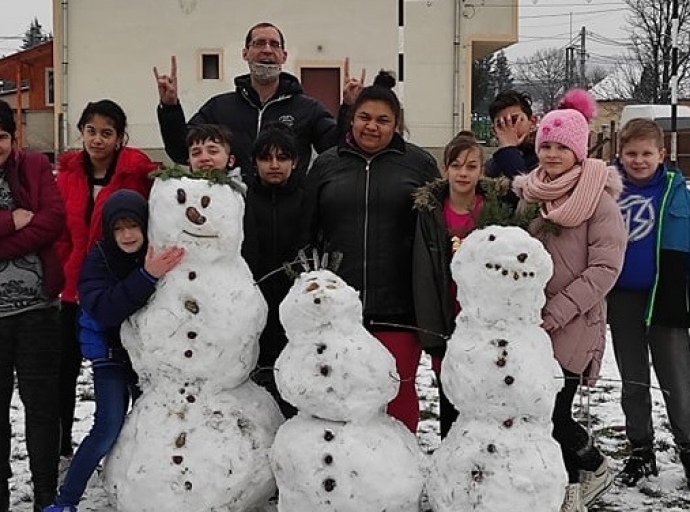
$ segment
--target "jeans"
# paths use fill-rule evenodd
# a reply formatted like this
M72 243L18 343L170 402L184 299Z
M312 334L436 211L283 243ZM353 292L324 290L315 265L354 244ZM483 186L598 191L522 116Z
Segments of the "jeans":
M7 480L12 474L10 463L11 440L10 405L14 387L14 376L16 372L19 395L25 407L26 442L35 496L41 496L42 505L48 505L54 495L57 484L59 441L60 435L58 397L58 387L60 360L60 325L59 312L56 307L29 311L0 319L0 480Z
M83 440L77 450L64 481L60 488L56 504L62 506L77 505L87 485L88 481L101 460L111 449L115 443L122 428L131 397L133 401L137 396L135 385L134 373L129 366L116 362L94 364L93 371L93 379L96 407L93 425L90 432Z
M653 444L654 436L652 421L652 398L650 390L650 358L663 393L672 433L677 444L682 449L690 448L690 341L687 328L653 325L646 329L643 320L649 294L642 292L613 290L608 297L608 315L615 355L622 381L622 406L626 421L626 434L633 446L647 446Z

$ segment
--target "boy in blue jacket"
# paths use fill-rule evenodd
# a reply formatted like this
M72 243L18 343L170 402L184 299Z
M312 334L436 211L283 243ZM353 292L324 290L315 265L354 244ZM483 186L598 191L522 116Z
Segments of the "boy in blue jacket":
M631 453L617 479L622 485L635 486L641 479L658 473L653 446L652 403L650 392L650 355L665 401L672 432L686 476L690 480L690 355L688 289L690 270L690 193L680 172L668 169L663 162L665 155L663 130L651 119L631 119L620 131L619 158L616 163L623 178L625 188L619 199L619 205L628 229L628 241L623 269L615 286L608 298L608 315L615 355L622 381L622 406L626 420L626 434L631 446Z
M102 457L110 451L120 433L130 400L134 400L138 393L136 386L137 377L126 349L122 345L119 332L121 324L131 315L144 306L154 291L158 280L180 263L185 249L171 247L156 253L147 241L148 206L146 200L136 192L124 189L113 194L104 204L102 217L104 238L89 252L81 270L79 284L80 307L80 339L83 355L92 361L96 407L93 427L78 448L55 502L43 512L74 512L91 476Z

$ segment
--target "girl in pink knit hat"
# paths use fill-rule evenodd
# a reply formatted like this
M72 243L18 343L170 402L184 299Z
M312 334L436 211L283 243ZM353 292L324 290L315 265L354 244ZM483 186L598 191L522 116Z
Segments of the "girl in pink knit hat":
M572 406L578 387L597 378L605 346L605 316L604 297L613 286L622 267L627 238L627 234L616 200L623 187L619 174L600 160L587 158L589 135L589 120L596 114L596 103L586 91L575 89L567 93L560 102L559 108L546 114L538 126L535 144L540 165L529 174L514 178L514 188L523 203L540 203L540 215L530 226L530 232L542 242L553 259L554 273L545 290L547 300L542 313L543 327L550 335L555 355L564 373L564 385L556 398L553 414L553 437L560 444L569 480L561 512L586 512L588 506L610 487L613 480L606 458L593 444L588 432L572 417Z

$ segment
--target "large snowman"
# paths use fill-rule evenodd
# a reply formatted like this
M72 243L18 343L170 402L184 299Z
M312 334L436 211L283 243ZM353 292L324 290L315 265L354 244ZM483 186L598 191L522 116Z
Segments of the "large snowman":
M156 179L151 193L149 238L155 249L177 244L187 250L181 264L161 280L150 302L122 326L122 339L140 376L143 393L127 419L118 441L107 460L105 471L106 484L117 510L124 512L150 512L163 510L177 512L248 511L259 510L275 491L268 455L275 433L283 418L270 395L247 379L258 357L258 337L265 322L267 307L240 253L244 199L238 191L226 184L217 184L195 177Z
M473 232L462 243L451 263L452 275L457 284L457 298L462 307L442 365L441 378L446 393L459 412L458 419L433 457L427 488L430 501L436 512L480 511L489 512L513 511L554 512L559 510L567 480L559 447L551 437L551 414L555 397L562 385L559 367L554 358L549 337L541 327L541 310L545 302L543 290L553 271L551 259L540 243L520 228L491 226Z
M279 491L279 512L352 512L373 511L418 512L423 480L420 467L421 457L415 438L402 424L385 413L386 404L397 394L399 380L393 357L362 325L362 308L357 292L329 270L305 272L298 278L280 307L280 317L289 340L275 365L276 379L281 395L300 410L299 414L280 427L271 452L271 461Z

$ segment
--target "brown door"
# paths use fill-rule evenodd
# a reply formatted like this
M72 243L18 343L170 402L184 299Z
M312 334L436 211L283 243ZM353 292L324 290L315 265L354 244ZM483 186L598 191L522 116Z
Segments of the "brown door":
M330 113L337 117L340 105L340 94L341 80L339 67L301 67L301 83L305 93L323 104Z

